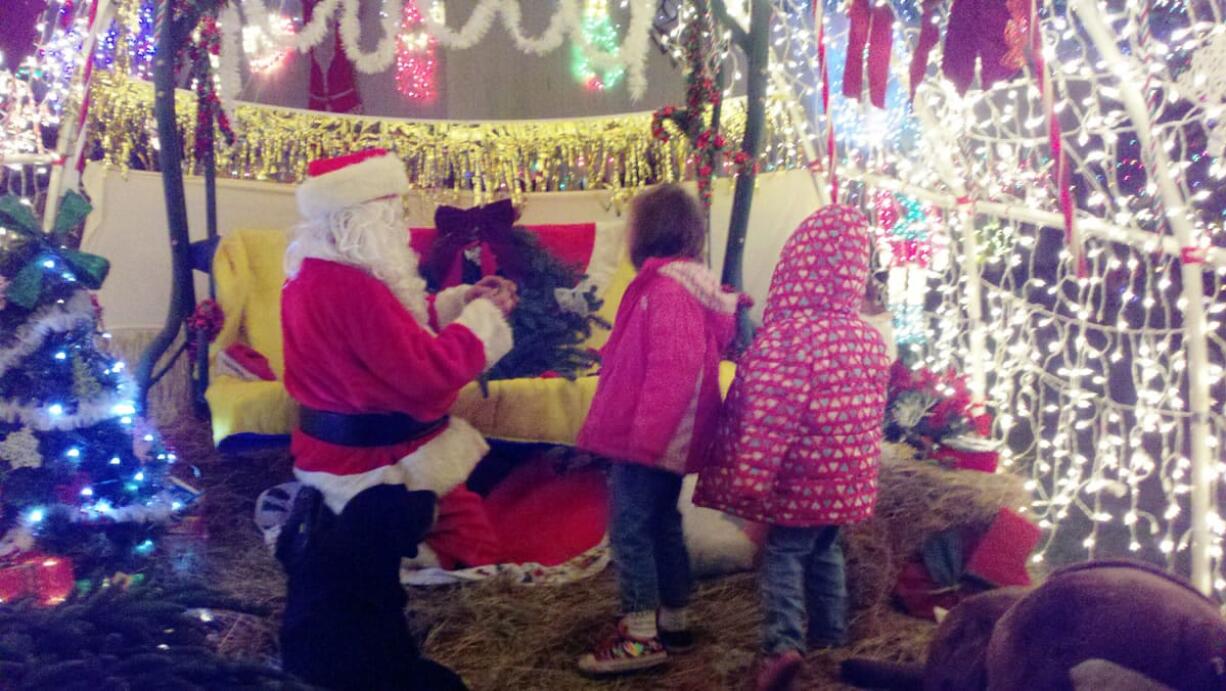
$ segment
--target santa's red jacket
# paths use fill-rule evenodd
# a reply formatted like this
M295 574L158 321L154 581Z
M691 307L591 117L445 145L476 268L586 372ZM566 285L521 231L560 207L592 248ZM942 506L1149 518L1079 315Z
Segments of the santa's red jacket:
M282 316L286 389L299 404L317 410L347 414L403 413L425 423L446 416L462 388L509 351L512 343L511 329L493 302L483 299L464 304L465 285L429 298L430 325L422 325L386 285L360 268L309 257L282 291ZM481 540L447 540L448 533L462 532L462 522L481 522L478 499L461 486L473 468L489 449L481 434L463 420L454 418L429 436L389 447L340 447L311 437L295 428L291 444L295 473L300 481L321 491L328 506L337 513L359 492L379 484L405 484L411 489L431 490L443 497L438 527L426 541L446 568L458 562L473 565L488 561L490 546Z

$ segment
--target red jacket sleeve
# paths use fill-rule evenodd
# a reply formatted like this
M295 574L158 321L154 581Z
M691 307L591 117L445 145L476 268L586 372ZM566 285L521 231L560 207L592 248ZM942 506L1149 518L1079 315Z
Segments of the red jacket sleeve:
M657 459L665 454L690 406L698 394L705 358L706 338L705 331L706 313L685 288L670 280L662 278L648 296L644 347L645 364L643 389L633 424L633 437L631 441L646 456ZM685 383L671 386L672 382Z
M367 304L351 308L353 331L349 340L356 356L372 374L392 384L401 394L403 407L409 411L422 410L443 412L453 402L460 389L480 375L487 365L484 344L470 329L458 324L449 325L436 335L421 326L411 313L388 291L368 291L361 297Z

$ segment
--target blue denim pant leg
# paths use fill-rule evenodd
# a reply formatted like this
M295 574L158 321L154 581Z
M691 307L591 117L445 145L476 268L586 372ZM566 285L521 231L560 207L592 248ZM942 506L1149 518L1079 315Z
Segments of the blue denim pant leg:
M665 471L654 470L652 472L659 473L655 533L655 556L660 603L669 609L679 609L688 606L692 586L690 563L683 530L682 519L678 506L682 483L682 476Z
M763 622L763 648L768 655L776 655L790 650L805 651L806 623L806 568L820 528L802 528L771 526L766 542L760 576Z
M673 473L630 463L614 463L610 472L610 540L618 572L621 607L624 613L657 610L662 599L668 607L681 607L688 601L690 584L689 564L676 503L680 492L681 478Z
M840 545L838 525L820 528L808 561L806 575L806 601L809 618L808 629L808 642L811 647L840 646L847 642L847 593L843 552Z

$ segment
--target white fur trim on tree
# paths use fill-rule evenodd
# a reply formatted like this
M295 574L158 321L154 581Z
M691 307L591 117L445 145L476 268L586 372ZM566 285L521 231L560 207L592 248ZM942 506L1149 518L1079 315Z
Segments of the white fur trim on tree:
M217 72L217 78L219 85L218 94L222 108L232 124L237 122L235 106L242 88L241 65L240 61L242 50L242 22L237 8L232 5L226 5L219 14L219 23L222 35Z
M54 333L65 333L92 323L94 318L92 302L87 291L79 290L71 295L64 304L51 304L40 308L27 320L16 328L12 339L2 339L12 345L0 346L0 376L42 346L47 336Z
M466 306L465 298L471 289L471 285L464 284L442 290L435 297L434 305L437 324L440 329L455 321L461 314Z
M482 435L464 420L452 417L443 432L396 463L361 473L339 475L322 471L307 471L295 468L294 475L300 482L319 491L329 509L338 514L343 510L348 501L367 489L383 484L404 484L411 490L429 490L441 497L465 481L472 470L488 451L488 446Z
M408 176L403 162L395 155L388 155L371 158L305 181L298 188L296 194L299 211L304 218L319 218L355 205L381 198L406 194L410 189Z
M399 461L398 466L403 469L406 484L409 489L432 491L440 498L465 482L477 464L488 452L489 448L483 436L466 421L452 417L445 431L420 448Z
M454 322L470 330L483 343L486 360L486 369L491 368L513 348L513 335L510 327L502 313L489 299L480 298L469 303Z
M0 401L0 421L11 423L21 423L38 432L64 431L87 427L107 420L127 417L134 418L136 413L134 405L134 387L130 381L124 380L116 390L90 401L79 401L75 413L56 412L53 406L60 405L67 409L68 403L47 402L39 405L25 405L14 402Z

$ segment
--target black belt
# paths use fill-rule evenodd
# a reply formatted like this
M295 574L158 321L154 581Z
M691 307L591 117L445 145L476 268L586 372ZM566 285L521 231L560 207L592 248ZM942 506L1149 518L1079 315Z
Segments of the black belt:
M320 411L303 406L299 412L299 427L302 433L321 441L335 445L351 447L377 447L397 445L427 436L446 425L448 417L428 422L422 422L402 413L376 414L348 414Z

